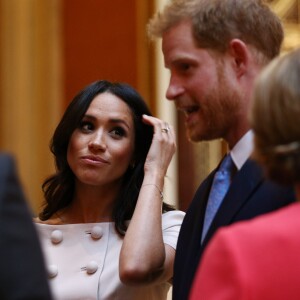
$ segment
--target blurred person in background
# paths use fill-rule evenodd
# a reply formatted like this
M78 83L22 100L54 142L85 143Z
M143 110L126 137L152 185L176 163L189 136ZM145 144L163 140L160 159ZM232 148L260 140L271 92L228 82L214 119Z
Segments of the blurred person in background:
M50 300L52 299L48 283L44 260L36 229L32 221L32 215L30 209L27 204L18 176L15 164L15 159L11 154L5 153L0 153L0 249L1 253L0 266L0 300Z

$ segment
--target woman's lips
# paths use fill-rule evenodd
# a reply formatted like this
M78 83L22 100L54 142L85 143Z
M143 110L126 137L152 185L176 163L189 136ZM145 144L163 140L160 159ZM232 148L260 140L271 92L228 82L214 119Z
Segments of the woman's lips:
M89 163L96 164L104 164L102 163L108 164L109 162L105 159L99 156L92 155L89 155L81 157L81 159Z

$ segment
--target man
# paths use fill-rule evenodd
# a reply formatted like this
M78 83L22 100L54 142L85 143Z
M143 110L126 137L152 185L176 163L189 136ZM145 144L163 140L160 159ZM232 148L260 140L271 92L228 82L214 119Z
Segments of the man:
M254 299L273 300L298 300L300 293L299 277L300 263L299 251L300 247L299 231L300 223L300 131L299 121L300 111L299 97L300 93L300 49L297 49L272 61L260 74L255 85L250 115L250 120L254 133L254 157L263 167L268 178L280 184L294 186L298 201L286 207L271 213L221 229L214 237L206 249L196 275L191 292L191 300L203 299L208 300L229 300L233 299L244 300Z
M10 155L4 154L0 154L0 251L1 255L0 262L0 300L52 300L49 288L42 253L36 231L32 221L30 212L25 201L23 193L18 180L15 168L14 161Z
M218 228L265 213L275 210L294 201L294 194L292 190L278 186L265 179L261 167L250 158L252 147L252 135L247 116L254 82L261 69L272 59L279 54L283 37L283 30L280 21L261 0L173 0L150 21L148 29L151 36L162 37L162 49L166 66L170 71L170 82L166 94L167 99L174 101L177 109L185 114L187 137L194 142L205 141L221 138L227 142L230 152L229 160L234 163L235 172L228 190L221 202L214 205L214 196L207 207L209 195L216 189L212 185L217 169L212 172L199 187L189 208L181 228L177 248L174 266L173 291L173 300L187 300L196 270L204 249ZM207 208L211 205L217 209L210 222L206 222Z

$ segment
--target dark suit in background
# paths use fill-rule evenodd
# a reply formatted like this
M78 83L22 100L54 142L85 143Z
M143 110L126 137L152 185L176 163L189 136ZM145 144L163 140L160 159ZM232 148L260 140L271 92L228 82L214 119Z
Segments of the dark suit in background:
M228 191L214 219L202 244L201 239L205 212L207 201L214 175L216 170L213 171L199 187L189 208L183 222L178 241L174 267L173 290L173 299L181 300L188 299L189 292L199 263L203 252L207 244L218 228L234 223L241 220L246 220L262 214L270 212L275 210L295 201L295 196L292 188L286 188L272 183L264 178L261 167L254 161L248 159L241 169L235 175Z
M30 211L26 203L18 178L13 158L7 154L0 154L0 300L11 300L15 299L24 300L37 300L52 299L51 296L44 265L44 261L39 242Z

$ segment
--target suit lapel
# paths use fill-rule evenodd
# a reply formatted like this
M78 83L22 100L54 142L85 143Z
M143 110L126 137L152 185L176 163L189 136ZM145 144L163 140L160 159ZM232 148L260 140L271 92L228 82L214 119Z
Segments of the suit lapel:
M203 227L203 223L208 197L214 176L217 169L216 169L209 174L209 175L203 182L200 186L196 193L194 197L194 201L195 205L191 205L189 209L193 211L189 213L195 215L192 219L194 223L192 227L194 232L190 232L190 236L194 237L193 238L191 248L192 252L189 257L194 258L192 259L197 259L198 253L201 246L201 239Z
M179 270L185 275L185 279L181 278L186 282L191 282L196 271L200 257L202 252L201 239L203 223L206 205L208 196L215 172L215 169L202 183L198 189L190 206L188 213L189 217L187 223L189 224L185 224L184 231L184 239L179 240L177 247L178 253L182 250L179 249L184 249L181 256L177 255L179 257L184 261L184 265L180 267L184 269ZM183 233L182 229L181 234ZM184 243L181 241L184 240Z

